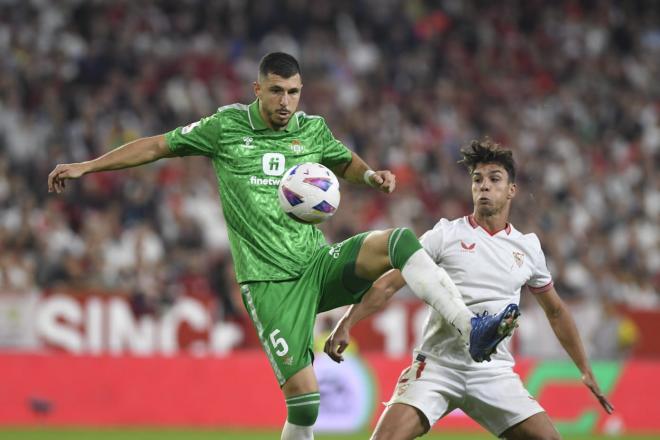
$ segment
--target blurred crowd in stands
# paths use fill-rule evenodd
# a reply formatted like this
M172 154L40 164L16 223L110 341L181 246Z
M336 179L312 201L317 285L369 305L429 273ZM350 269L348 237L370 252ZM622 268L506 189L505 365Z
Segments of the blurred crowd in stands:
M397 175L399 189L389 196L344 184L340 212L322 228L331 242L364 230L409 225L420 235L442 217L454 218L471 212L469 177L457 162L459 149L471 140L487 136L513 149L519 168L519 192L511 219L518 229L539 234L558 290L567 300L623 303L636 307L657 307L660 303L660 9L656 2L584 0L544 1L305 0L217 1L188 0L166 1L0 0L0 292L60 288L121 291L131 296L137 313L156 313L183 293L218 297L218 319L241 319L243 308L237 291L214 174L205 158L169 159L136 169L91 175L69 185L60 197L47 193L47 174L57 163L88 160L137 137L163 133L214 112L219 105L254 100L252 86L260 57L276 49L298 56L303 70L302 110L325 117L336 136L377 169L391 168Z

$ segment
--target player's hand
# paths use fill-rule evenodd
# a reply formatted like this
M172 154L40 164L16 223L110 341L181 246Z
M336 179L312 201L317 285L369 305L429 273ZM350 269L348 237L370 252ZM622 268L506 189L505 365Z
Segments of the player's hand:
M603 408L608 414L612 414L614 408L604 395L600 389L592 373L590 371L582 375L582 381L590 390L595 397L596 397Z
M348 346L350 337L348 329L340 323L339 323L332 332L326 341L324 347L324 351L334 362L341 363L344 359L342 354Z
M71 164L58 164L48 176L48 191L51 192L61 193L65 187L65 180L70 179L76 179L85 174L85 165L81 163L73 163Z
M370 178L373 183L373 187L378 189L383 192L388 193L392 193L396 186L396 177L393 173L388 170L382 170L380 171L376 171Z

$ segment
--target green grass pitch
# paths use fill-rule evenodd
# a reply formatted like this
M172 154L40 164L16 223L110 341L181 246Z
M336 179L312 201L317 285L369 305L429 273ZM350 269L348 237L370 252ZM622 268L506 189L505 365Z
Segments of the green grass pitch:
M89 429L35 428L7 429L0 429L0 439L15 440L81 440L85 439L104 440L280 440L279 432L214 430L191 429L187 430L179 429L174 430L152 429ZM582 435L580 436L565 436L564 440L645 440L658 439L659 435L637 436L630 435L614 436ZM434 433L423 436L423 439L436 440L444 439L471 440L483 440L495 438L484 434L446 433L441 434ZM348 440L369 439L369 432L345 435L333 434L319 434L315 435L315 440Z

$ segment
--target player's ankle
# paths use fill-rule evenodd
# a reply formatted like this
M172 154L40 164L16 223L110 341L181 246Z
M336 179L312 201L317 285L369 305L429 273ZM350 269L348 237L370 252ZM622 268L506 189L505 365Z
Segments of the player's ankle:
M452 324L461 335L468 338L472 327L471 321L473 316L474 316L464 304L455 298L453 301L456 305L454 311L454 315L451 320Z

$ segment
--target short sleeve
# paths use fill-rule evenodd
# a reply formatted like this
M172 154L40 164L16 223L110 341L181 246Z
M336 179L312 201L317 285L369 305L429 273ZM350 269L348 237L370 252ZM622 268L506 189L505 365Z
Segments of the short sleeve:
M446 223L445 219L441 219L432 229L426 232L421 236L420 241L425 251L429 254L436 264L440 264L442 257L444 242L445 225Z
M323 122L322 131L320 137L320 141L323 147L323 156L322 163L328 167L332 167L339 164L351 161L352 157L352 153L343 143L336 139L324 121Z
M165 135L168 146L171 152L179 156L188 156L195 155L212 156L216 154L216 150L221 134L220 120L217 114L209 116L183 127L179 127L169 132Z
M545 255L544 254L537 236L532 233L534 242L533 243L534 248L532 261L533 265L533 275L527 283L529 290L533 293L541 293L546 291L553 287L552 277L547 267Z

